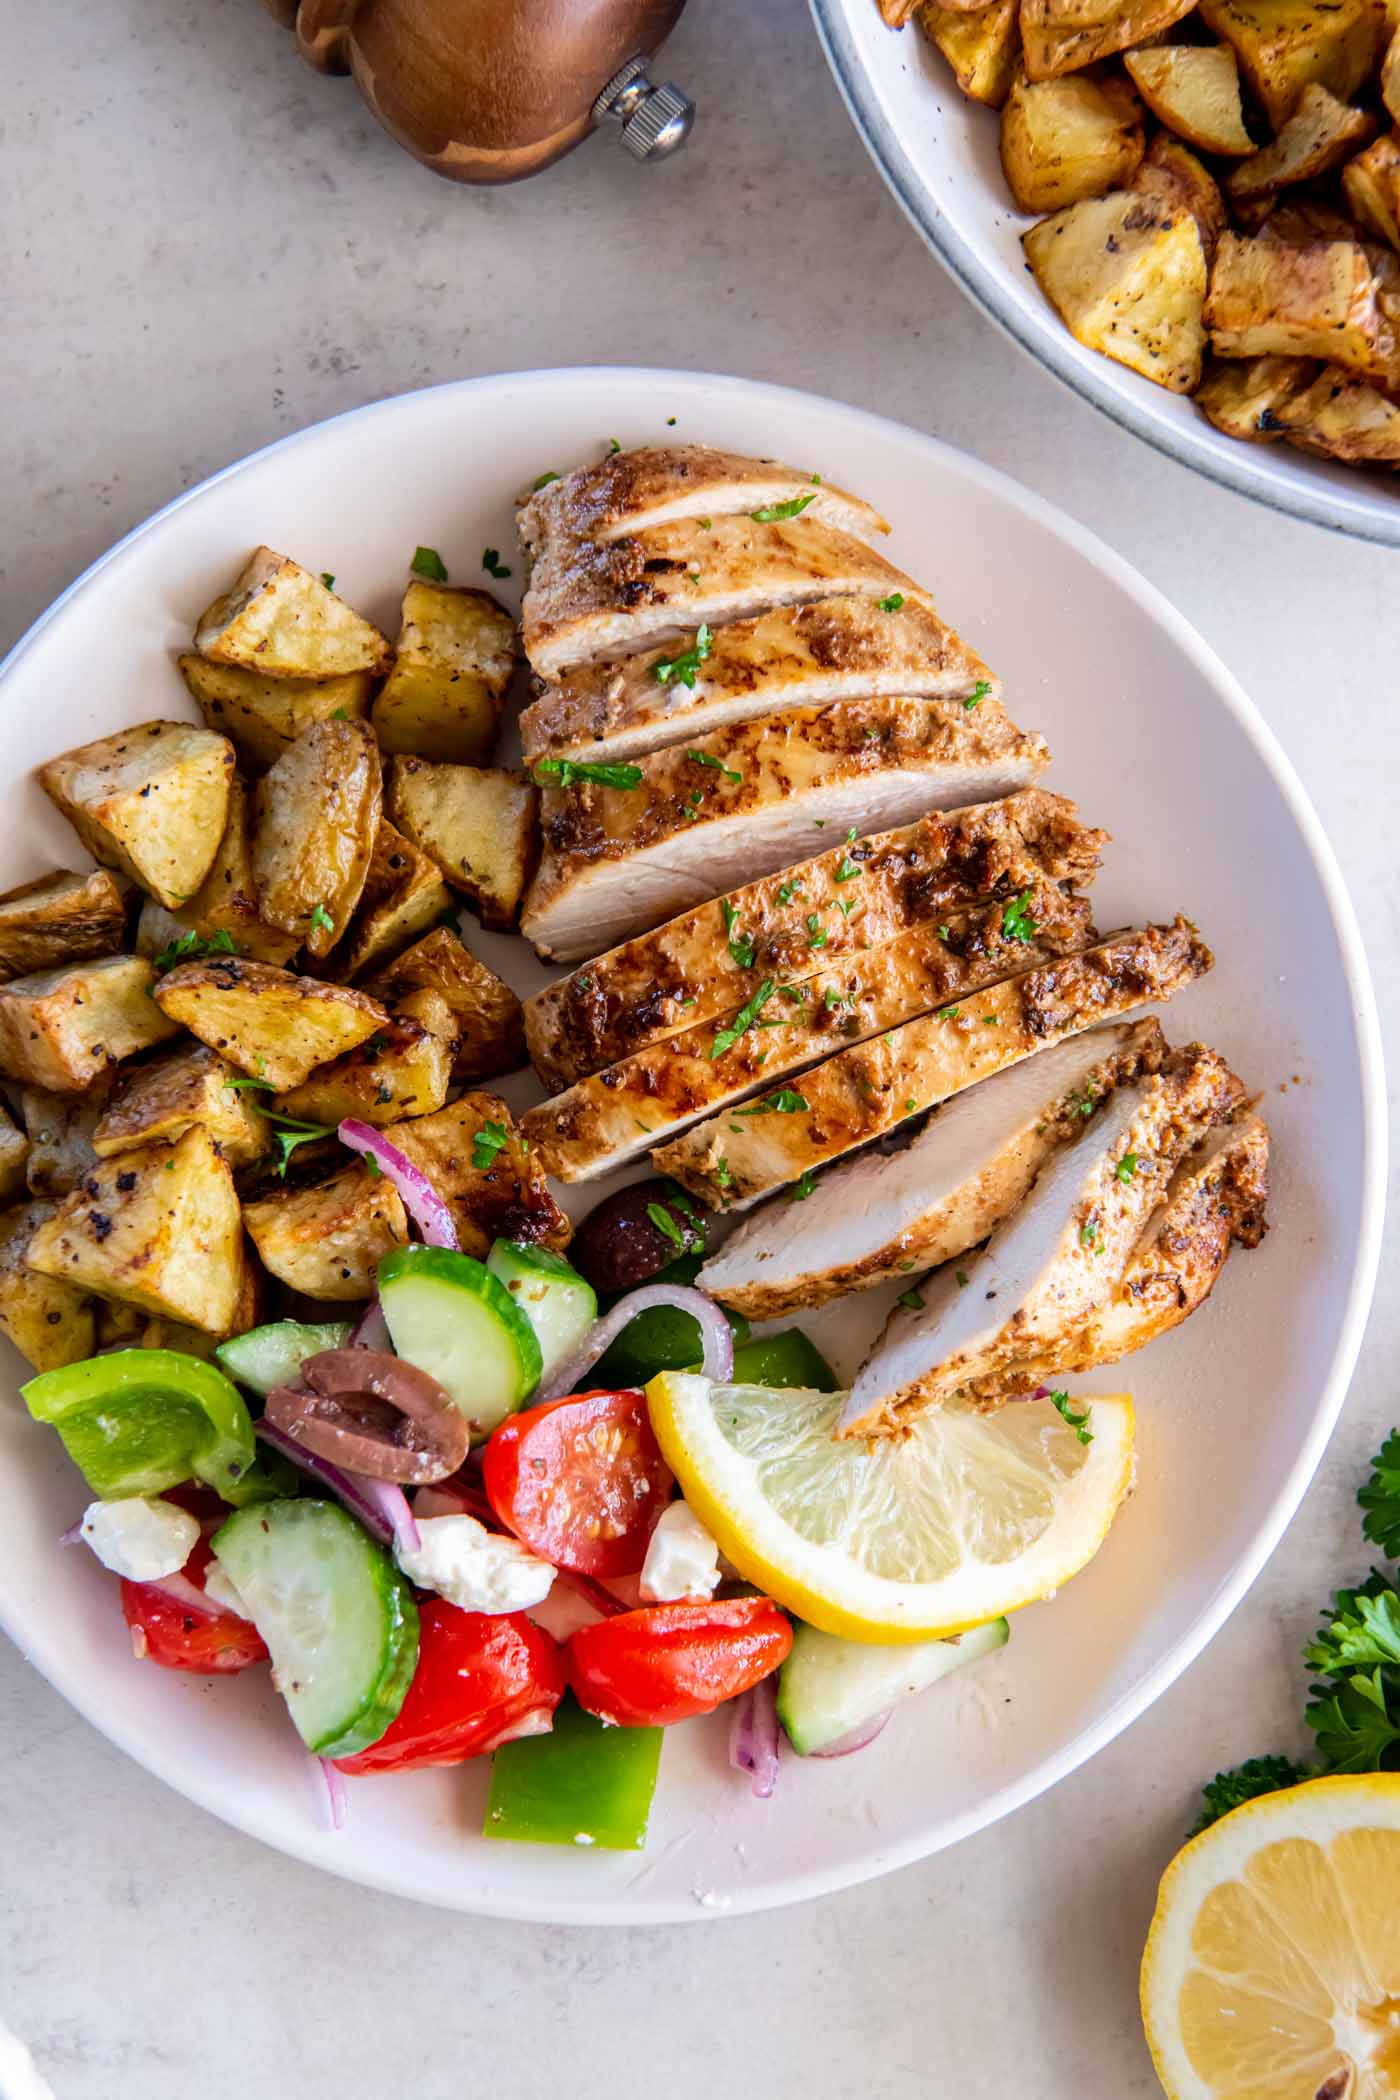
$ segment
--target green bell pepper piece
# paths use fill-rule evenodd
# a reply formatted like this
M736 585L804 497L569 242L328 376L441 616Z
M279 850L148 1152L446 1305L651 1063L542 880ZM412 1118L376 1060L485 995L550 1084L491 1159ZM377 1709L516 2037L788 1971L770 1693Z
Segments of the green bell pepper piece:
M221 1498L232 1507L240 1508L256 1503L297 1498L307 1477L280 1453L264 1446L259 1446L253 1462L236 1481L220 1489Z
M642 1311L622 1330L587 1376L586 1383L590 1390L642 1387L660 1371L683 1370L694 1365L701 1345L700 1329L694 1317L669 1306L655 1306ZM649 1281L692 1286L703 1257L689 1254L679 1257ZM726 1309L726 1316L739 1344L748 1340L750 1331L748 1321Z
M34 1377L20 1389L31 1416L56 1428L69 1454L96 1495L105 1499L158 1493L193 1477L206 1483L227 1500L233 1498L256 1460L252 1424L237 1387L215 1366L180 1351L130 1348L93 1357Z
M523 1842L591 1846L615 1850L641 1850L645 1843L664 1734L663 1729L606 1727L567 1695L555 1713L551 1733L510 1742L495 1752L483 1834L488 1838Z
M830 1365L803 1331L792 1328L736 1346L733 1381L773 1388L814 1390L822 1392L836 1392L839 1383Z

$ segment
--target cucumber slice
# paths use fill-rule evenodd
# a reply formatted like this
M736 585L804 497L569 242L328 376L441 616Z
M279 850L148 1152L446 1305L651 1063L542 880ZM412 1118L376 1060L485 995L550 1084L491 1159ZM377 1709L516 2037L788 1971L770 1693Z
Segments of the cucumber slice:
M349 1322L309 1324L289 1320L259 1326L219 1344L214 1353L221 1367L241 1384L265 1398L276 1388L293 1380L303 1360L322 1351L342 1348L352 1330Z
M236 1512L213 1537L212 1549L271 1653L275 1680L304 1743L314 1754L331 1757L351 1755L376 1743L398 1714L415 1671L418 1651L418 1615L410 1587L385 1551L338 1504L308 1499L267 1503Z
M828 1747L904 1698L924 1690L962 1666L1002 1647L1010 1637L1008 1621L1001 1617L952 1639L904 1645L876 1645L842 1639L800 1622L795 1627L792 1649L780 1669L777 1694L778 1715L796 1752L807 1756Z
M539 1342L542 1359L541 1379L547 1376L578 1347L598 1316L595 1291L571 1264L550 1250L508 1240L496 1240L488 1256L486 1267L503 1285L528 1318Z
M479 1262L459 1252L417 1245L398 1248L381 1262L377 1275L380 1302L397 1354L437 1379L471 1424L473 1442L483 1441L508 1414L520 1409L542 1378L542 1352L532 1325L504 1285Z

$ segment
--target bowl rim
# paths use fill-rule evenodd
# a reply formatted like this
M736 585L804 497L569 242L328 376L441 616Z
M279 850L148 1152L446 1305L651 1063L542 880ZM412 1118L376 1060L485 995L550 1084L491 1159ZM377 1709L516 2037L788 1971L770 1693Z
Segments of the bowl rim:
M594 1926L698 1922L774 1909L864 1884L978 1833L1054 1787L1107 1746L1158 1699L1203 1651L1257 1579L1295 1513L1335 1429L1359 1353L1378 1273L1387 1189L1388 1105L1378 1008L1359 922L1329 839L1290 760L1267 721L1214 650L1162 592L1093 531L998 468L897 420L809 390L732 375L664 367L583 365L461 378L377 399L283 436L207 476L136 525L69 583L0 661L0 709L9 673L85 587L170 517L244 471L320 437L333 426L392 415L405 404L436 394L470 393L487 405L493 395L601 380L634 401L639 387L731 388L770 402L778 418L787 402L829 409L948 464L1022 512L1079 554L1158 625L1188 658L1246 738L1286 804L1319 881L1347 982L1357 1047L1363 1166L1359 1224L1332 1362L1318 1394L1312 1425L1269 1510L1209 1601L1113 1705L1051 1756L966 1810L839 1866L812 1866L733 1893L721 1910L630 1894L621 1920L614 1886L583 1894L563 1889L547 1914L527 1893L476 1890L465 1904L448 1891L425 1891L401 1876L340 1853L308 1822L305 1836L276 1825L241 1801L230 1802L176 1751L153 1747L119 1717L93 1712L78 1664L48 1656L40 1664L0 1593L0 1629L83 1718L152 1775L227 1824L285 1854L357 1884L434 1907L525 1922Z
M809 0L810 11L830 68L848 112L870 156L906 216L966 294L1022 351L1123 429L1173 461L1282 515L1375 544L1400 548L1400 496L1390 502L1364 490L1319 483L1316 488L1280 482L1266 463L1267 449L1227 439L1222 452L1205 422L1176 427L1118 391L1103 368L1111 362L1093 355L1081 356L1073 337L1048 312L1041 323L1029 322L1006 292L998 269L988 264L944 214L884 110L870 71L849 28L849 0ZM875 0L853 1L873 8Z

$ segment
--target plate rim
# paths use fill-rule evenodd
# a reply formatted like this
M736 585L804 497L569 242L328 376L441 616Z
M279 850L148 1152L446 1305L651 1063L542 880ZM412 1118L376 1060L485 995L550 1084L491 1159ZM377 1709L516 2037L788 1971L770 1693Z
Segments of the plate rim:
M93 1727L146 1771L219 1820L290 1857L376 1891L457 1913L541 1924L599 1926L694 1922L766 1911L864 1884L988 1828L1059 1783L1109 1744L1163 1694L1206 1647L1252 1586L1286 1530L1330 1441L1355 1368L1373 1296L1381 1251L1389 1144L1384 1060L1376 998L1359 923L1333 849L1292 762L1264 717L1220 657L1161 591L1093 531L1012 477L939 438L832 396L738 375L666 367L586 364L453 379L377 399L282 436L215 471L135 525L69 583L0 660L0 709L14 668L77 595L171 516L243 472L343 424L385 416L428 395L553 389L587 377L630 389L683 385L738 389L781 414L788 402L836 411L962 472L1068 544L1129 597L1186 654L1253 748L1288 807L1317 875L1340 952L1357 1043L1363 1158L1359 1227L1336 1346L1307 1437L1278 1493L1226 1580L1157 1661L1093 1724L1024 1775L963 1812L896 1842L875 1844L858 1862L806 1870L732 1892L722 1910L632 1891L565 1892L548 1907L495 1890L427 1893L393 1873L335 1858L333 1845L308 1822L306 1836L268 1827L257 1814L226 1803L158 1749L154 1754L119 1719L95 1715L84 1701L80 1669L38 1663L0 1594L0 1626L23 1656Z
M1222 457L1202 428L1169 428L1144 407L1119 395L1099 366L1108 360L1077 357L1073 338L1059 326L1029 324L1003 289L999 274L946 218L882 108L869 71L850 32L843 0L808 0L814 26L842 100L868 154L906 216L962 290L1022 352L1122 429L1179 465L1278 514L1372 544L1400 548L1400 500L1390 504L1345 489L1281 487L1252 446L1238 442Z

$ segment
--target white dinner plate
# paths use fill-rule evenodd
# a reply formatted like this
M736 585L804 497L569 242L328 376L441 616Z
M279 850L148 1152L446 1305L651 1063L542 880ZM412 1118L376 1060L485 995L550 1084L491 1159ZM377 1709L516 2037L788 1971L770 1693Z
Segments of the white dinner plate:
M1073 1771L1158 1696L1209 1640L1276 1544L1321 1455L1352 1369L1374 1280L1381 1222L1385 1137L1378 1027L1358 930L1325 837L1285 759L1241 689L1172 607L1101 542L1001 476L922 435L830 401L733 378L624 369L546 372L457 383L370 406L282 441L182 497L102 558L42 619L0 671L6 797L0 887L84 856L28 775L54 751L148 717L190 713L173 661L197 614L261 540L337 577L339 591L392 631L406 563L419 542L439 548L455 581L482 581L482 548L499 547L519 578L511 501L539 472L673 435L784 458L862 492L893 520L892 557L935 591L942 611L1001 674L1015 719L1047 734L1056 758L1050 781L1116 834L1096 895L1101 927L1186 911L1216 948L1217 970L1170 1006L1169 1034L1215 1042L1264 1097L1276 1147L1271 1230L1259 1252L1236 1254L1208 1307L1178 1333L1079 1389L1132 1387L1139 1400L1139 1485L1098 1559L1054 1601L1019 1615L1008 1649L900 1712L875 1746L838 1763L784 1761L776 1797L764 1804L727 1768L725 1720L693 1722L668 1736L648 1850L641 1856L492 1844L480 1839L484 1768L350 1781L348 1826L336 1835L319 1821L304 1759L266 1677L196 1681L133 1662L111 1581L89 1556L55 1544L86 1498L55 1437L29 1422L17 1401L0 1408L0 1621L29 1658L109 1738L190 1798L260 1839L361 1882L451 1908L538 1920L637 1923L757 1909L837 1889L914 1860L999 1818ZM494 936L478 945L524 989L544 980L522 944ZM812 1330L849 1362L852 1316L829 1308ZM9 1398L22 1373L13 1354L1 1371Z

